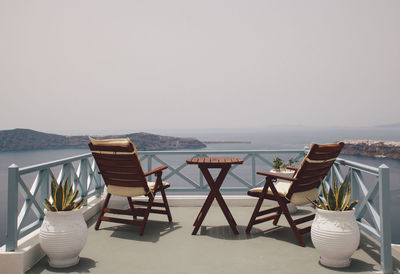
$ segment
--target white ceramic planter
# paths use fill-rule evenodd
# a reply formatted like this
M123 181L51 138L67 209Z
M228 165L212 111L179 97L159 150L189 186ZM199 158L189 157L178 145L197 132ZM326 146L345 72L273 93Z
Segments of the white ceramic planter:
M278 170L274 169L271 169L270 172L272 172L282 176L291 177L295 176L294 175L295 170L286 169L282 169ZM293 214L297 212L298 208L293 204L289 203L287 206L290 214ZM282 182L290 184L293 182L286 180L278 179L277 182Z
M350 258L358 247L360 239L360 234L358 224L357 224L353 210L347 211L332 211L317 209L316 215L311 227L311 238L314 245L320 254L320 262L321 264L329 267L342 268L350 265Z
M69 211L51 212L45 210L45 215L44 220L40 229L39 238L41 247L48 257L50 266L58 268L67 267L77 264L79 261L79 254L86 242L88 230L87 225L83 217L81 209Z

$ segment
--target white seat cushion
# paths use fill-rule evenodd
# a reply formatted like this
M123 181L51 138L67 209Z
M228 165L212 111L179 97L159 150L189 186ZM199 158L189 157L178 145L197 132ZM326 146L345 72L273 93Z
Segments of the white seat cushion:
M290 200L291 203L299 206L309 204L311 200L312 201L316 200L319 195L319 190L315 188L310 190L302 192L293 193L293 194ZM291 185L291 182L285 182L279 181L274 184L276 189L277 189L278 194L282 197L286 197L286 196ZM260 188L254 188L250 190L250 192L259 193L261 193L263 188L259 187ZM272 191L269 187L268 192L268 194L273 195Z
M107 188L108 193L115 195L126 197L132 197L145 195L146 193L143 187L126 187L110 185ZM148 182L148 186L151 192L154 190L155 182ZM163 182L163 186L166 187L170 185L169 183L165 182Z

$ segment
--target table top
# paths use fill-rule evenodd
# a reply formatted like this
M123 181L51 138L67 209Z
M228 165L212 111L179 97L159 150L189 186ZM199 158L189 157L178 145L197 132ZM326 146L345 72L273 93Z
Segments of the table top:
M189 164L234 164L242 164L244 160L242 158L226 157L199 157L195 158L191 158L186 160L186 163Z

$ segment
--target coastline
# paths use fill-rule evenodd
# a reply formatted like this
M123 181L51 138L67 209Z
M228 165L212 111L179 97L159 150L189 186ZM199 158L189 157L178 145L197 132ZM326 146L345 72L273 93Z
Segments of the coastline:
M345 145L342 151L342 154L363 156L377 158L387 158L396 160L400 160L400 142L394 141L372 140L344 140Z

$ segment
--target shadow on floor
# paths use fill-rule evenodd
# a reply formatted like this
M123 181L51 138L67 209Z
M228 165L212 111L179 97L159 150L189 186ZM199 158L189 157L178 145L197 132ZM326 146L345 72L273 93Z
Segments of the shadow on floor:
M59 273L93 273L93 270L96 266L96 262L93 260L89 258L81 257L79 262L77 265L66 268L61 268L61 269L50 267L48 263L48 258L47 256L40 260L39 262L36 266L35 264L34 270L32 269L27 271L26 274L36 274L44 272Z
M177 230L181 228L178 222L171 222L171 223L163 221L149 220L146 225L143 236L140 236L139 233L140 227L136 226L128 225L121 225L119 224L111 226L104 227L100 227L100 230L105 230L112 231L110 237L114 237L122 239L138 241L149 242L155 243L163 236Z
M360 260L356 259L351 259L351 263L349 267L343 268L332 268L324 266L320 264L321 266L336 272L341 273L351 273L368 272L366 271L373 272L378 271L378 269L376 269L374 264L370 264Z

